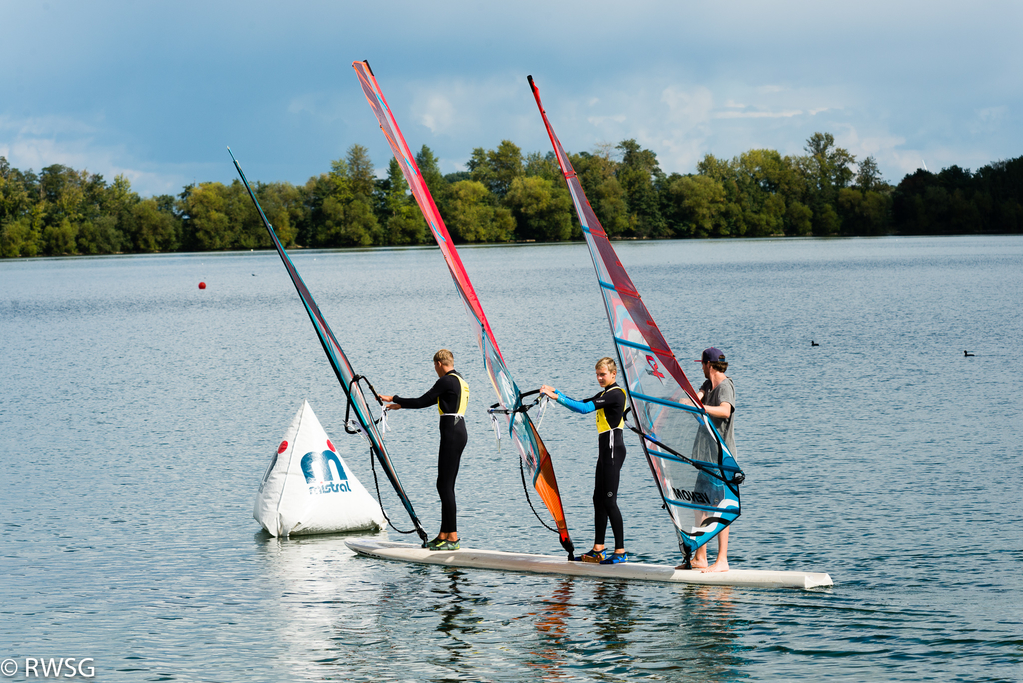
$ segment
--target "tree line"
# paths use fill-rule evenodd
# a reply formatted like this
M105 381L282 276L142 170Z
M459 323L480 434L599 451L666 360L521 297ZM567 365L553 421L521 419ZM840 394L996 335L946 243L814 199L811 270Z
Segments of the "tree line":
M974 172L954 166L935 174L920 169L894 186L884 181L872 156L859 161L826 133L816 133L806 142L803 155L783 156L775 150L755 149L728 160L706 155L693 174L663 173L655 153L630 140L570 156L594 211L611 238L638 239L914 234L1023 233L1023 157L992 163ZM0 257L254 249L272 246L242 183L205 182L187 185L180 194L141 198L122 174L109 183L100 175L53 164L37 173L15 169L0 155ZM431 150L424 145L415 158L453 238L459 243L568 240L582 237L569 194L552 152L525 154L507 139L494 149L475 148L464 171L443 175ZM366 147L355 144L325 172L298 186L285 182L255 183L253 189L284 245L320 248L432 244L432 238L396 162L392 158L385 178L376 178Z

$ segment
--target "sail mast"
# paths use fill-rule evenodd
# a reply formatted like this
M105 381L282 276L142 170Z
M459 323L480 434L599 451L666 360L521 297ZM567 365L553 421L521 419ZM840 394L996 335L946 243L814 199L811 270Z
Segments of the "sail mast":
M629 398L647 460L678 536L680 549L688 561L694 551L718 534L740 515L739 485L745 477L712 423L696 393L642 300L636 287L622 265L590 205L568 157L549 121L533 79L529 75L528 80L574 203L593 262L617 353L626 379Z
M365 396L358 382L361 376L356 375L350 363L285 249L281 243L246 178L240 165L229 148L228 149L234 164L281 259L285 266L309 316L321 345L361 427L370 442L372 454L383 468L384 472L413 522L417 534L425 542L428 538L399 479L375 422Z
M570 556L574 556L574 546L570 538L551 458L522 401L522 396L507 367L477 295L433 199L367 61L355 61L353 65L368 101L436 241L440 247L455 285L474 330L483 356L484 365L499 400L500 409L491 413L503 423L503 432L515 443L525 469L529 472L533 485L553 517L561 544Z

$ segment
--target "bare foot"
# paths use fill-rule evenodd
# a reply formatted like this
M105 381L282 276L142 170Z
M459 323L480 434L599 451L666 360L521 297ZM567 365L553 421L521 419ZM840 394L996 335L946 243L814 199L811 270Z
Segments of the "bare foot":
M717 561L712 565L710 567L702 568L702 573L725 572L729 571L729 566L726 559L722 561Z
M691 561L689 565L681 564L675 567L676 570L696 570L698 571L706 569L708 566L705 562L701 564Z

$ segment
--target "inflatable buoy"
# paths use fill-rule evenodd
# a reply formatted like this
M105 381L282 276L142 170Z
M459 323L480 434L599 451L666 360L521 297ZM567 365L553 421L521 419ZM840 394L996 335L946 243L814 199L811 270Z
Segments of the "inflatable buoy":
M200 282L198 286L200 288L198 289L204 290L206 287L206 283L204 282Z

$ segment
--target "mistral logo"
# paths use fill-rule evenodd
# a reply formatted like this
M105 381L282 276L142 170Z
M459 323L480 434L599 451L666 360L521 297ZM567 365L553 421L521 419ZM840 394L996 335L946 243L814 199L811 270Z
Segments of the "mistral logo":
M332 450L325 450L321 452L308 452L301 458L301 467L311 494L321 494L351 492L346 474L339 458Z

